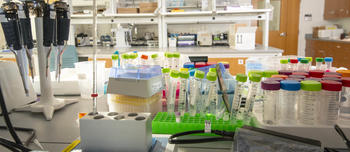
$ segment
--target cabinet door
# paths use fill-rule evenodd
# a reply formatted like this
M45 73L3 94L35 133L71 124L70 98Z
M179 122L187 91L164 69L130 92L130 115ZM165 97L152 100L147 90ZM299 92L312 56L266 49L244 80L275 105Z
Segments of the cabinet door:
M333 62L333 66L336 67L343 67L350 68L350 64L348 55L350 51L350 45L349 43L335 42L330 42L329 45L328 56L333 57L334 61Z
M336 13L338 16L336 17L340 18L344 18L348 16L349 14L349 0L339 0L339 3L337 4Z
M337 18L337 12L338 2L341 0L325 0L324 16L324 19L332 19Z
M245 62L247 58L240 58L236 57L238 58L210 58L209 57L208 62L228 62L230 66L229 70L231 75L235 75L239 73L245 73Z

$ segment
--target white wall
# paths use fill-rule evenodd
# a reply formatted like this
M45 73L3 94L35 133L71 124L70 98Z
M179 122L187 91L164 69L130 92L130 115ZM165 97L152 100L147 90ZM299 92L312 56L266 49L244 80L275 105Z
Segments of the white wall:
M6 45L6 43L3 32L1 25L0 26L0 49L3 49ZM3 0L0 0L0 6L2 4Z

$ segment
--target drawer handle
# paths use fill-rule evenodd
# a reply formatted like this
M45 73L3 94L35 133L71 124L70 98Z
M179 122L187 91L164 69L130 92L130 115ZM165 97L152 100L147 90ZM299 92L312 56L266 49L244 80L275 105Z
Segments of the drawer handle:
M339 49L342 47L338 45L335 47Z

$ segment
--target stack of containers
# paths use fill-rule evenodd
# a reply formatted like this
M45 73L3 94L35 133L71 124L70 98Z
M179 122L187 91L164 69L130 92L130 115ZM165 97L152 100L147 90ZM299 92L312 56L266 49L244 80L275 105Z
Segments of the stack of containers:
M301 88L299 104L298 109L299 107L299 123L306 125L316 125L318 120L319 114L318 116L319 110L319 105L320 105L322 85L320 82L314 81L302 81L301 84Z
M334 81L321 81L322 87L322 95L323 97L320 103L320 112L319 123L322 125L333 125L337 122L339 114L340 99L340 95L342 88L342 83Z
M300 82L291 80L287 80L285 81L281 81L281 87L280 98L277 104L277 120L278 124L287 125L295 125L297 124L298 112L298 107L297 109L299 98L299 91L301 87L301 86Z
M263 91L263 98L264 102L263 107L263 122L267 124L272 125L276 124L277 118L276 119L277 113L276 114L277 107L276 109L276 104L279 100L279 94L280 86L280 82L276 81L264 81L261 83L261 87Z

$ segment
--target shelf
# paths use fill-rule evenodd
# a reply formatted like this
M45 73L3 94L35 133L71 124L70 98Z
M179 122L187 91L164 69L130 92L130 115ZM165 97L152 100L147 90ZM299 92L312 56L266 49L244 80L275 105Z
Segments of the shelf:
M141 14L98 14L97 17L97 24L114 24L123 23L128 24L126 23L135 24L158 24L158 18L156 14L152 13L143 13ZM93 22L93 16L90 14L73 14L71 17L71 23L72 25L83 24L92 24Z

